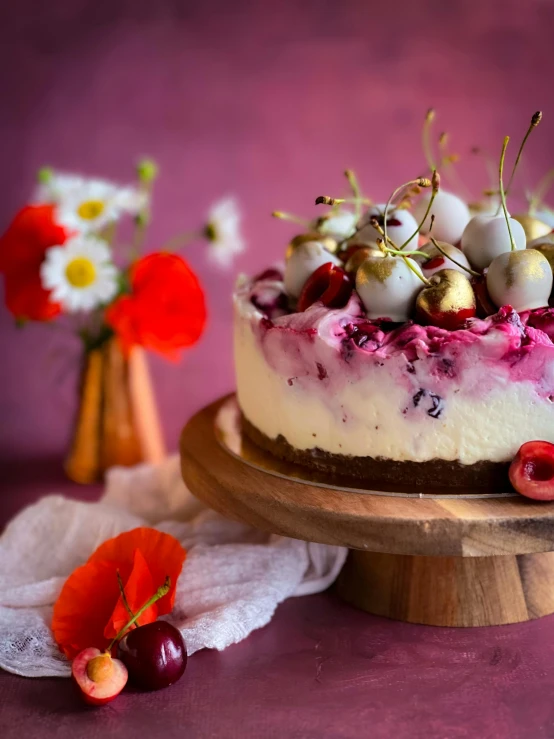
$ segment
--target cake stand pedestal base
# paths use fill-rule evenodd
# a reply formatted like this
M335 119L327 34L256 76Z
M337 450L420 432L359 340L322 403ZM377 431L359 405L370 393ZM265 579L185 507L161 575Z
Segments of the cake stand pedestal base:
M432 498L415 497L423 491L414 489L414 497L386 496L378 492L354 493L264 471L223 447L217 425L223 413L229 414L230 397L212 404L195 415L186 426L181 437L182 476L191 491L206 504L226 516L263 530L303 540L349 547L349 557L335 587L343 599L371 613L409 622L445 626L485 626L521 622L554 613L554 503L540 503L520 497L495 498L447 496Z
M483 557L440 557L385 554L352 550L335 586L337 593L349 603L370 613L408 622L431 625L462 627L500 625L525 621L554 613L554 553Z

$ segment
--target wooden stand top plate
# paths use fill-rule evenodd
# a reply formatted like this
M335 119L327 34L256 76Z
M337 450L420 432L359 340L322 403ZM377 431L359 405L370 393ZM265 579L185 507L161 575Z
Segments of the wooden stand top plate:
M554 503L534 502L519 496L502 498L459 498L454 495L442 498L390 497L380 494L359 494L271 475L232 456L217 440L214 426L218 412L230 395L203 409L188 422L181 436L181 454L183 477L194 494L208 505L228 517L242 521L260 529L303 540L339 545L367 552L442 557L484 557L548 552L554 550Z

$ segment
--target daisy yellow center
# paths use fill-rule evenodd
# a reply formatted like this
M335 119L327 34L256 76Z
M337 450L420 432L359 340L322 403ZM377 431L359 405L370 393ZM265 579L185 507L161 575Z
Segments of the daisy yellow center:
M78 207L77 212L80 217L85 220L94 220L102 214L105 208L104 202L100 200L89 200L81 203Z
M89 259L85 257L77 257L69 262L66 267L65 273L68 281L74 288L85 288L91 285L96 280L96 268L93 262Z

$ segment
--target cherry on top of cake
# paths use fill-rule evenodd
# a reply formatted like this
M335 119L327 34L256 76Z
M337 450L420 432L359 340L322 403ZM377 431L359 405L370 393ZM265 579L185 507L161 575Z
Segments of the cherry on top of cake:
M315 221L309 222L281 212L273 213L276 217L301 223L306 230L291 241L287 247L284 272L267 270L254 281L258 284L250 300L269 318L309 310L315 303L333 309L344 307L354 293L358 295L368 321L401 324L410 321L454 331L465 328L473 318L490 316L508 304L520 313L549 306L553 286L554 236L550 227L531 214L539 209L544 193L531 199L529 214L512 217L508 212L506 198L510 191L525 142L542 117L540 112L534 114L518 151L508 184L504 187L503 172L509 137L504 138L499 164L495 208L472 215L470 208L459 196L441 189L441 179L431 151L430 133L434 112L428 111L422 138L431 175L413 179L396 188L385 204L375 204L363 196L354 173L348 169L345 174L352 192L348 198L318 197L315 204L329 206L329 210ZM440 164L447 170L454 157L445 153L446 135L439 136Z

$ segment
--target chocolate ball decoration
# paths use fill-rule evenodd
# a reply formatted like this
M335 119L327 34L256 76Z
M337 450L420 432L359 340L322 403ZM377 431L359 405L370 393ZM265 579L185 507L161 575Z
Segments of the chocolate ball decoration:
M363 262L370 257L383 258L385 255L378 248L369 246L363 246L352 250L350 255L345 264L344 270L351 275L355 275L357 271Z
M470 220L471 216L469 209L465 202L452 193L440 189L434 200L431 213L435 216L432 234L438 241L444 241L451 244L459 243L463 232ZM414 216L419 223L424 215L428 205L431 195L427 192L418 201L413 210ZM427 233L430 226L430 214L424 223L422 229L422 233Z
M417 248L417 241L418 235L416 232L418 224L411 212L405 209L398 209L390 208L387 212L387 235L397 246L401 246L409 239L405 249ZM371 218L376 218L382 228L384 224L384 216L385 204L371 206L363 218L363 223L367 224L357 233L356 238L360 241L370 244L375 244L378 239L383 237L380 234L370 223Z
M467 276L470 265L466 257L462 251L451 244L444 242L437 242L443 251L454 259L454 261L443 255L432 243L426 244L421 247L421 251L428 254L429 258L418 257L418 262L421 266L424 276L428 278L440 270L449 269L457 271Z
M296 236L289 242L285 255L285 259L288 260L294 250L303 244L306 243L315 241L320 243L331 253L336 253L338 246L338 241L330 236L325 236L315 231L311 232L303 233Z
M496 257L511 250L511 243L506 220L503 213L496 215L477 215L470 220L463 233L461 241L462 250L473 268L480 271L488 267ZM513 218L510 218L510 227L517 249L523 251L526 247L526 236L522 225Z
M553 280L552 270L546 257L534 248L521 251L512 251L501 254L494 259L489 268L486 276L487 288L490 296L495 305L500 308L504 305L510 305L518 312L539 308L547 306L552 288Z
M316 225L317 231L321 234L332 238L338 241L342 241L351 237L355 233L357 220L356 215L352 212L346 210L337 212L331 211L317 220Z
M430 278L431 285L423 288L417 297L416 306L416 317L423 323L450 330L455 330L463 327L466 321L476 315L476 302L474 293L469 279L459 271L451 269L441 269Z
M339 259L328 251L320 241L307 241L295 247L286 260L284 275L284 283L285 289L288 295L294 298L298 298L308 278L322 265L330 262L336 265L340 265Z
M404 322L409 318L413 311L416 299L423 285L422 281L410 268L402 258L390 256L383 257L371 256L360 265L356 274L356 289L370 319L386 318L395 322ZM421 274L420 268L413 259L405 259L415 270Z
M529 249L533 249L538 251L546 257L554 272L554 233L550 233L529 243L527 247Z
M513 216L514 219L522 225L526 236L527 242L529 242L546 235L552 231L551 227L536 217L528 214L522 214Z

